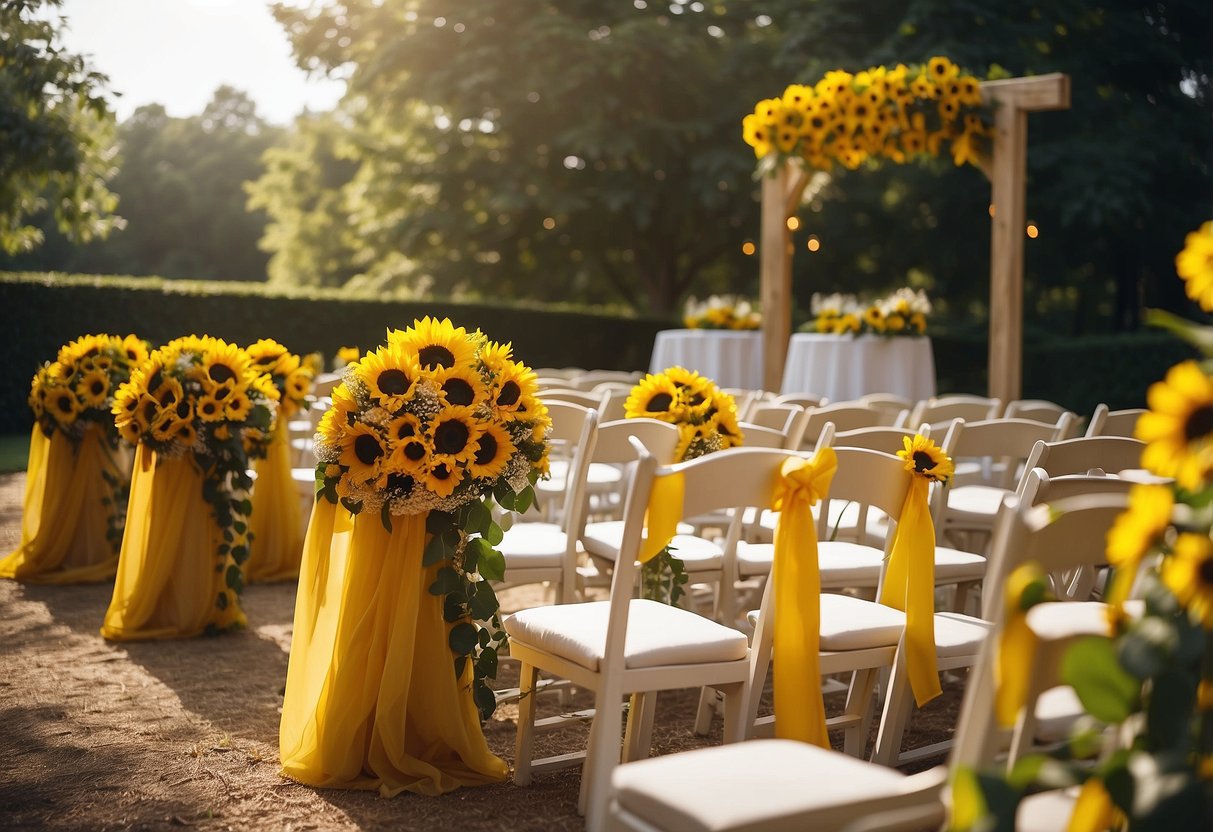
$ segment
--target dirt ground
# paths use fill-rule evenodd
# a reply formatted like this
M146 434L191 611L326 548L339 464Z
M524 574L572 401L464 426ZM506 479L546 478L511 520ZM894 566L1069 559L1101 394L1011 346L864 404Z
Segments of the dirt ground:
M278 776L277 734L293 616L295 584L253 585L245 590L244 604L250 623L248 630L218 637L115 645L102 640L98 631L113 584L55 587L0 583L0 828L69 830L158 829L239 830L579 830L585 826L576 811L579 772L575 769L536 777L532 787L520 788L511 783L460 790L437 799L408 794L385 800L373 793L308 788ZM692 730L698 691L664 693L658 704L653 754L658 755L721 742L719 719L711 737L696 737ZM945 695L914 716L909 743L917 744L947 735L957 716L959 685L945 685ZM24 474L0 476L0 554L9 552L18 543ZM492 750L512 762L517 708L504 703L484 729ZM536 738L536 757L583 748L587 726ZM503 609L525 605L535 599L520 590L502 595ZM540 716L562 712L554 696L539 699ZM587 694L579 694L571 709L591 706ZM511 667L502 670L501 686L511 685Z

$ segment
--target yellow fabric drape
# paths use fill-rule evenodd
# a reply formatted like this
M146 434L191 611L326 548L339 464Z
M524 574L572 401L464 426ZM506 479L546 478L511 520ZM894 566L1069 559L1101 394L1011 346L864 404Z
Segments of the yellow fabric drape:
M905 645L907 673L917 705L921 707L942 693L937 670L937 654L934 635L934 593L935 533L928 502L929 479L914 474L902 509L879 600L882 604L902 610L906 613Z
M102 581L114 577L118 562L116 546L107 539L107 531L116 508L113 502L115 488L104 479L107 475L115 482L125 483L130 477L129 456L124 457L107 446L100 428L87 428L76 450L65 436L57 431L48 439L36 424L31 434L28 470L23 503L22 532L19 547L0 561L0 576L35 583L64 584Z
M685 492L685 478L681 472L658 477L654 480L645 519L645 535L641 542L638 559L639 563L646 563L662 551L676 534L678 522L682 519L682 510Z
M829 749L819 667L820 621L820 579L816 536L810 507L826 496L837 467L837 457L832 448L820 449L811 460L790 456L783 464L772 507L780 513L775 532L772 571L775 604L773 644L775 730L778 738L799 740Z
M1043 573L1036 564L1024 564L1012 572L1005 581L1004 596L1003 630L999 640L997 661L995 665L995 716L1001 726L1008 727L1013 725L1026 701L1030 677L1029 671L1037 644L1037 638L1027 623L1027 611L1023 608L1022 597L1029 584L1043 578Z
M470 662L459 679L454 673L442 598L428 593L439 566L421 566L426 536L424 515L394 517L390 535L376 515L349 519L347 511L320 499L314 507L305 541L280 731L281 773L307 785L378 790L384 797L407 791L434 796L464 786L504 781L509 770L505 762L488 751L471 693L472 670Z
M294 579L298 577L303 546L299 498L291 472L288 419L282 414L277 422L265 457L253 462L256 475L251 498L253 510L248 522L253 535L249 559L243 567L248 582L268 582Z
M218 548L224 538L210 506L202 497L202 475L189 457L159 460L156 453L140 443L136 451L129 503L114 592L100 632L105 639L130 640L187 637L202 634L210 624L220 629L247 623L236 596L227 588L226 573L232 564L230 556L218 571ZM221 594L226 600L222 611L216 603Z

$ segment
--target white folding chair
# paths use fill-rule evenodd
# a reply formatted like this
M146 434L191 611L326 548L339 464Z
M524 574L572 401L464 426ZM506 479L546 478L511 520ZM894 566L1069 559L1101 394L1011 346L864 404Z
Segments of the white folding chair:
M1096 407L1088 424L1086 436L1118 436L1133 437L1137 421L1141 415L1148 411L1143 408L1131 408L1115 410L1110 410L1107 404L1099 403Z

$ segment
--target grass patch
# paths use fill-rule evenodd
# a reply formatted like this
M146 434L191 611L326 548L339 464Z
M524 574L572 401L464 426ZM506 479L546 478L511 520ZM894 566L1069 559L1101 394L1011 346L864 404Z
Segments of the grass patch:
M28 434L0 435L0 474L19 472L27 470L30 438Z

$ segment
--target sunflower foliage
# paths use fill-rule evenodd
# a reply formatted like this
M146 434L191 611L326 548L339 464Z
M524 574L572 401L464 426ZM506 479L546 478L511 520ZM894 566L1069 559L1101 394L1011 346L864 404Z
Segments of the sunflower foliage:
M810 308L813 318L801 327L801 331L829 334L869 334L885 336L920 336L926 334L927 320L932 311L932 304L924 291L904 287L886 295L864 303L855 295L837 293L826 295L816 293L812 296Z
M680 367L670 367L660 373L647 375L634 386L625 404L625 418L653 418L674 424L679 430L680 439L674 459L680 462L743 444L743 434L738 423L735 401L732 396L722 391L712 380ZM675 605L685 594L684 586L688 580L683 563L668 546L641 567L641 587L643 597Z
M684 307L684 325L689 329L744 330L756 330L762 327L762 315L749 300L743 297L731 295L711 295L704 302L690 296Z
M456 674L461 677L470 659L473 669L473 697L483 720L491 716L496 702L486 680L496 678L499 651L508 643L499 615L499 604L490 582L505 579L504 556L494 548L504 537L487 504L490 499L507 510L524 512L535 502L534 482L548 471L548 435L552 422L537 395L537 378L530 368L512 359L510 346L490 341L486 336L428 316L407 329L388 331L387 343L348 365L315 434L317 496L357 513L376 512L390 532L393 516L425 514L428 537L422 565L439 567L429 592L444 597L444 616L452 626L449 638Z
M743 138L759 158L758 174L772 172L778 164L790 159L814 169L829 171L836 164L853 171L868 160L887 159L899 164L922 157L936 157L946 146L958 167L967 163L982 165L992 133L989 110L982 103L979 80L945 57L934 56L924 65L876 66L854 74L841 69L828 72L813 85L789 84L781 97L761 100L743 120Z
M247 352L252 360L254 369L270 376L279 394L279 419L288 419L308 406L308 397L312 389L315 373L314 364L299 355L292 353L283 345L272 339L261 339L248 347Z
M242 565L248 558L252 534L247 523L252 510L250 495L252 481L248 473L250 459L266 454L279 406L279 392L272 377L257 364L246 350L217 338L191 335L175 339L152 352L116 391L112 408L117 433L130 444L140 444L155 452L159 461L185 458L202 474L202 496L211 508L217 526L222 530L223 540L216 552L217 568L225 573L227 590L216 598L216 605L221 611L237 601L243 589Z
M1024 757L1008 775L964 773L954 793L964 801L955 814L976 819L967 829L1011 829L1020 797L1041 787L1078 786L1079 790L1069 829L1159 830L1213 828L1213 330L1168 316L1155 319L1204 349L1205 359L1178 364L1147 391L1148 411L1139 418L1134 435L1145 442L1141 465L1160 480L1133 486L1126 511L1118 517L1108 534L1107 557L1114 570L1109 586L1109 635L1084 638L1068 650L1061 663L1062 680L1073 687L1088 714L1061 750ZM1190 295L1206 311L1213 312L1213 225L1211 221L1189 235L1175 265ZM1044 598L1046 586L1029 581L1017 595L1023 611ZM1145 603L1141 615L1128 615L1123 604L1132 592Z

